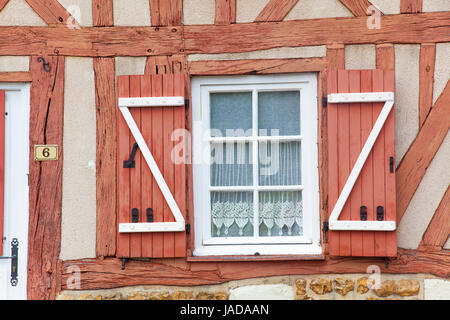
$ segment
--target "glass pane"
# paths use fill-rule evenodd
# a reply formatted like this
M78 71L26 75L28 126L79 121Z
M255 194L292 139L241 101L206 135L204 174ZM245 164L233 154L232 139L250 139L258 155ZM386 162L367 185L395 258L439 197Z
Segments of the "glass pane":
M258 110L259 135L263 136L290 135L300 135L300 91L284 91L282 92L259 92L258 94L259 112Z
M211 192L211 213L212 217L211 222L211 229L212 237L244 237L253 236L253 192Z
M224 136L252 136L252 92L235 92L233 93L211 93L210 97L211 137Z
M259 215L260 219L259 228L260 236L302 236L303 233L302 222L303 215L302 210L302 196L301 192L293 191L279 191L275 192L259 192Z
M284 142L273 141L269 142L259 142L259 184L263 186L284 185L301 185L301 142L297 141L289 142Z
M211 186L248 186L253 184L253 177L252 172L253 168L252 161L252 149L249 143L211 143Z

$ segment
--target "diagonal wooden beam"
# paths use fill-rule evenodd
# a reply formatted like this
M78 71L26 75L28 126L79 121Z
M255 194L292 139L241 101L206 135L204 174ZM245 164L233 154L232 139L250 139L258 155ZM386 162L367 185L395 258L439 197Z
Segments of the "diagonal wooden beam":
M398 167L396 176L397 186L397 222L401 222L400 221L407 208L429 165L434 157L446 135L450 126L450 81L448 81L446 87L441 95L432 108L423 126Z
M370 1L366 0L338 0L348 9L356 16L365 16L370 14L370 10L368 14L368 8L373 5Z
M299 0L270 0L269 2L263 9L258 16L254 21L257 22L267 22L271 21L274 22L278 21L282 21L296 4L297 4Z
M222 25L235 23L236 21L236 0L216 0L215 3L215 24Z
M73 19L68 11L56 0L25 0L30 6L48 25L53 26L68 26L73 25L76 23Z
M418 13L422 12L422 8L423 0L401 0L400 5L400 12L403 13Z
M450 232L450 187L447 187L446 193L444 195L427 229L424 234L419 248L431 248L438 251L442 249L446 242L449 236Z
M433 103L433 95L434 75L435 67L436 45L433 43L425 43L421 45L420 54L419 79L420 79L419 92L419 127L422 127L429 113Z
M0 0L0 11L8 4L9 0Z

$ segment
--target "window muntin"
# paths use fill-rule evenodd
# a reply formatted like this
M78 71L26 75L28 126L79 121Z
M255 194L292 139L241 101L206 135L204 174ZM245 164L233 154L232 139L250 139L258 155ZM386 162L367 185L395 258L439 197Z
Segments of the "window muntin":
M194 130L194 194L196 255L221 254L287 254L320 253L318 225L317 130L316 76L312 74L283 76L206 77L193 79L193 121L198 130Z

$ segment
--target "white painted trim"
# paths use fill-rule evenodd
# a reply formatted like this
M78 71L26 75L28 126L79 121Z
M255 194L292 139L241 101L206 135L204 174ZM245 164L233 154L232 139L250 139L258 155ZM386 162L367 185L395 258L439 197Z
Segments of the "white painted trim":
M119 107L157 107L178 106L184 106L185 102L184 97L137 97L133 98L119 98Z
M252 255L256 253L263 255L279 254L284 255L321 254L320 231L317 130L317 74L311 73L300 73L298 74L234 76L193 77L191 84L192 90L192 114L193 142L192 152L193 158L195 248L193 252L193 256L228 255ZM299 237L284 237L278 241L280 237L254 237L249 241L249 237L239 237L217 238L211 235L211 206L210 191L229 188L210 186L210 172L209 159L211 143L234 142L253 142L252 150L253 154L258 154L256 141L301 141L302 163L302 186L275 186L266 188L281 190L293 189L302 191L304 203L303 236ZM254 131L250 137L211 137L209 133L210 125L210 94L220 92L253 92L253 103L252 114L257 115L257 92L266 91L300 91L301 125L301 135L295 136L266 137L258 136ZM255 185L247 186L238 186L244 191L253 192L254 206L258 207L257 193L267 186L261 186ZM258 234L259 226L254 222L254 235ZM257 118L253 117L253 129L258 122Z
M390 92L384 93L368 93L346 94L330 94L328 97L328 103L348 103L381 102L385 102L385 104L359 156L342 190L329 218L329 230L354 230L377 231L392 231L396 229L396 221L348 221L338 220L343 208L370 153L394 105L394 93Z
M141 152L155 179L169 207L175 218L176 223L165 222L163 223L142 223L143 227L139 227L143 231L134 231L133 228L138 230L138 224L119 224L119 232L168 232L185 231L185 220L172 194L165 181L163 176L156 163L147 145L128 108L129 107L119 107L122 114L141 151ZM132 229L130 225L134 225Z

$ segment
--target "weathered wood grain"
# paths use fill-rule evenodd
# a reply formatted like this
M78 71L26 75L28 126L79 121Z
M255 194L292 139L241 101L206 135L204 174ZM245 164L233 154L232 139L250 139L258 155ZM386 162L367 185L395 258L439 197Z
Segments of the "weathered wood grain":
M30 82L32 81L32 77L30 72L1 72L0 75L0 82Z
M0 11L8 4L9 0L0 0Z
M112 26L114 25L113 8L113 0L92 0L92 11L93 25L97 27L101 27Z
M77 23L67 10L56 0L25 0L30 6L48 25L53 26L58 26L65 27L77 25Z
M297 4L299 0L270 0L257 17L254 21L257 22L280 21L282 21L296 4Z
M30 71L33 79L30 91L30 166L29 181L30 207L28 245L28 273L27 294L29 299L53 299L56 291L57 264L60 251L61 237L62 174L63 154L62 146L63 128L64 82L64 57L57 57L45 56L46 61L50 63L51 68L50 72L43 71L42 63L37 61L37 56L32 56L30 63ZM34 148L35 144L54 144L59 145L58 161L42 162L34 161Z
M287 275L297 275L349 273L366 273L369 266L376 265L380 267L381 272L393 274L400 273L406 274L427 273L446 278L450 276L450 252L424 252L400 249L397 258L389 261L388 269L386 268L384 259L378 258L328 258L324 260L296 261L229 261L194 262L190 263L171 259L167 259L147 261L139 261L131 260L126 263L125 270L121 270L121 260L112 258L63 261L61 280L62 290L69 290L66 284L68 279L72 274L67 271L69 266L78 266L81 271L81 289L86 290L104 289L140 285L166 285L185 286L219 284L231 281L259 277L265 277Z
M227 24L236 23L236 0L216 0L215 3L215 24L223 25Z
M115 93L115 67L114 58L94 58L94 67L96 98L96 126L97 130L96 179L97 204L96 245L96 252L97 256L114 256L116 252L116 217L117 213L116 174L116 116Z
M419 82L420 82L419 89L419 127L422 127L429 113L433 103L433 98L434 76L435 66L436 48L435 44L422 44L420 51Z
M306 58L304 59L256 59L234 60L219 61L215 60L201 61L192 61L188 63L188 72L192 75L217 75L250 74L265 74L284 73L307 72L316 72L324 70L327 64L326 58Z
M176 26L181 25L182 21L182 0L150 0L150 8L151 22L152 26Z
M403 13L418 13L422 12L422 8L423 0L401 0L400 5L400 12Z
M384 44L380 45L376 45L376 67L379 69L387 69L394 70L395 68L395 53L393 44Z
M446 193L444 195L426 231L423 236L423 238L419 247L437 247L440 251L445 244L449 236L450 232L450 187L447 187Z
M420 131L408 150L397 169L397 220L399 223L413 196L429 165L434 157L446 135L450 126L450 80L445 89L432 108Z

